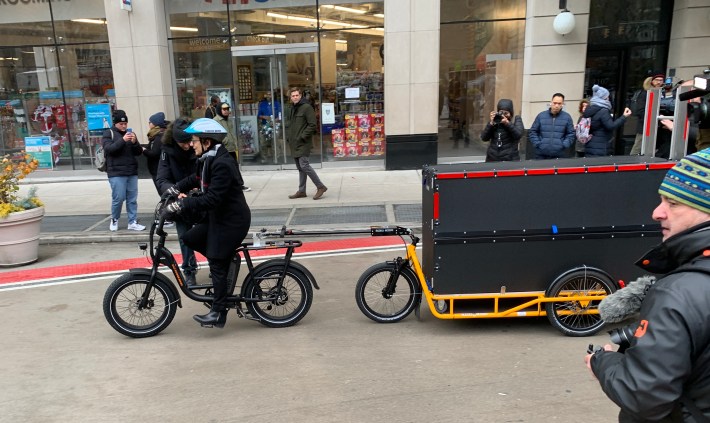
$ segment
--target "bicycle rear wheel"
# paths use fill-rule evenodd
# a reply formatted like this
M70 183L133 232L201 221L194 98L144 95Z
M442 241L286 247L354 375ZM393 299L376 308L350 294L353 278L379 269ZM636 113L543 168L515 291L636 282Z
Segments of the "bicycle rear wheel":
M246 303L247 308L252 315L258 318L263 325L270 327L283 327L292 326L303 318L309 310L313 300L313 290L308 277L298 270L292 267L288 267L281 288L276 285L284 269L283 265L275 264L256 271L244 287L243 296L248 299L259 299L259 301Z
M358 280L355 294L357 305L365 316L379 323L392 323L400 321L410 314L419 303L422 293L421 285L410 267L404 267L399 275L393 289L389 292L387 288L388 283L395 271L395 264L391 262L386 262L374 265L366 270Z

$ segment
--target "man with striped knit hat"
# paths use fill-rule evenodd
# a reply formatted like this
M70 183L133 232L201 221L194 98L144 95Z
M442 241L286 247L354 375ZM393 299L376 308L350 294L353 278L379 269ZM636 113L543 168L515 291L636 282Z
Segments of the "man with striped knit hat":
M710 422L710 148L684 158L667 173L659 189L661 201L651 216L660 223L663 237L661 244L642 257L637 264L649 272L663 275L648 290L641 304L639 321L632 326L635 330L629 346L624 353L614 352L610 344L585 357L585 362L599 382L606 395L621 408L619 422Z

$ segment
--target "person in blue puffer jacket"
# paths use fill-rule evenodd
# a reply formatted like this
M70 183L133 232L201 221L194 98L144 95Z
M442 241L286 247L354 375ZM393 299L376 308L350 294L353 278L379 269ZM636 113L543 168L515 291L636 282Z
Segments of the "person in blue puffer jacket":
M591 138L585 145L585 157L604 156L609 155L610 145L614 130L624 125L628 116L633 112L627 107L624 111L622 116L615 120L611 116L612 105L609 100L609 91L603 87L594 84L592 90L593 94L590 100L590 104L581 116L591 118L590 129Z
M568 149L576 141L576 136L572 117L566 112L562 110L564 103L564 95L560 93L555 93L552 98L549 109L538 114L533 123L528 133L529 139L534 146L534 159L549 159L566 157Z

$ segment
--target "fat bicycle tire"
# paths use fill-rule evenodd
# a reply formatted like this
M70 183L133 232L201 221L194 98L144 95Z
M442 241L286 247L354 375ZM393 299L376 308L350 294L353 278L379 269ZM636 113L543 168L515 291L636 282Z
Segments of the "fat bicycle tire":
M313 298L313 289L307 276L296 268L288 266L281 289L277 289L277 282L283 271L283 265L275 264L257 270L245 284L243 291L243 297L249 299L259 299L260 301L245 303L252 316L256 317L265 326L275 328L292 326L301 320L308 312L311 306Z
M546 314L551 324L566 336L578 337L594 335L606 324L598 313L590 313L590 311L597 310L600 300L583 302L577 301L569 301L549 302L545 303ZM617 289L610 278L601 272L593 270L577 270L565 275L552 284L545 295L549 297L561 297L577 295L609 295Z
M403 267L395 286L395 292L389 294L384 291L392 274L395 270L396 263L391 262L383 262L372 266L363 273L357 282L355 294L357 304L362 313L369 318L380 323L392 323L400 321L409 315L420 302L422 291L417 277L409 266Z
M156 279L149 297L149 306L142 310L138 310L138 303L149 281L149 276L130 274L125 274L112 282L105 294L103 304L103 309L106 320L115 330L124 335L135 338L141 338L153 336L159 333L171 323L176 313L178 299L166 281Z

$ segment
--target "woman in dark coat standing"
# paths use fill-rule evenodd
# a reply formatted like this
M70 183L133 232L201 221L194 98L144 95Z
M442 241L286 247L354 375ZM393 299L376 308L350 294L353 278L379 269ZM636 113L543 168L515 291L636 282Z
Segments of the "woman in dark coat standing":
M165 120L165 116L163 112L159 112L149 117L149 130L147 135L149 142L147 146L143 150L143 155L146 156L148 169L159 195L160 191L157 181L157 175L163 142L162 144L162 139L163 135L169 122Z
M616 120L612 119L611 114L612 106L609 100L609 91L603 87L594 84L592 89L593 93L589 106L584 112L582 116L591 118L590 130L591 138L585 145L585 157L604 156L609 155L610 142L613 135L614 130L624 125L627 117L633 112L627 107L624 111L623 115Z
M235 251L247 235L251 221L251 215L239 181L237 163L221 143L227 132L220 124L211 119L201 118L192 123L185 131L193 136L191 143L198 159L197 173L193 174L182 180L167 191L174 195L178 195L178 200L168 206L168 212L177 213L184 209L190 212L199 211L207 212L207 219L197 224L183 235L185 244L207 257L212 277L214 297L210 312L204 315L195 315L194 319L203 326L223 327L226 320L227 308L227 277L231 261L235 256ZM187 197L184 193L198 187L201 195Z
M520 160L519 151L519 142L524 132L524 128L522 120L520 116L515 116L512 99L500 99L497 106L497 111L490 112L490 120L482 132L480 137L484 141L490 141L487 151L486 158L486 162L511 161L516 161Z

